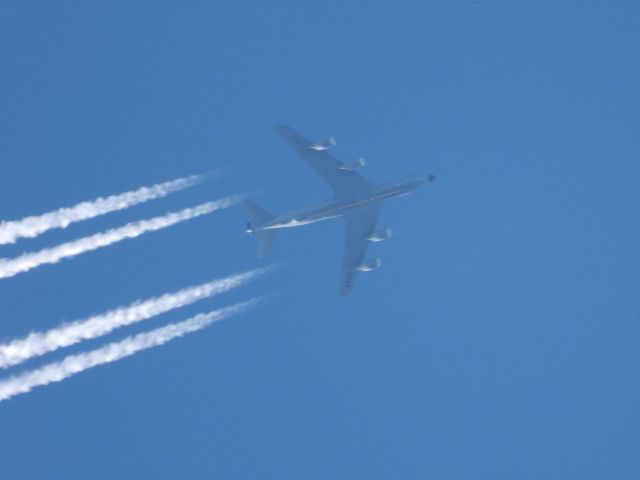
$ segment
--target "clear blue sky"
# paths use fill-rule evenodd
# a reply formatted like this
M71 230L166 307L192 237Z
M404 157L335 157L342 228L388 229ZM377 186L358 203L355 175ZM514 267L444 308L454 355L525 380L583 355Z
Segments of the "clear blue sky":
M251 191L266 208L278 212L329 198L331 192L275 134L272 127L287 122L315 139L335 135L340 159L367 158L366 176L377 182L413 173L435 173L439 181L416 195L387 203L380 223L393 229L395 237L371 249L385 261L381 270L361 277L352 297L335 297L344 227L340 219L280 234L269 260L256 260L254 240L243 235L245 216L237 207L0 282L0 339L8 339L144 298L264 264L288 261L280 270L249 286L16 368L15 373L141 331L262 293L286 291L265 306L194 335L0 403L0 477L9 479L234 478L640 479L640 346L640 186L640 124L639 3L630 1L461 2L62 2L4 2L0 9L0 219L16 219L96 197L207 170L221 172L212 182L158 201L1 248L0 256L8 257L232 193Z

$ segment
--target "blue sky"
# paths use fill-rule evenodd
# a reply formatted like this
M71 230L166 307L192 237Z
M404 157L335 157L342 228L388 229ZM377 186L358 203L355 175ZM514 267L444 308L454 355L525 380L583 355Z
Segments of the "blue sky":
M344 231L340 219L278 234L271 258L256 260L254 240L243 235L245 216L237 206L0 282L1 339L7 340L145 298L259 266L283 262L282 268L242 288L8 370L7 376L140 332L261 294L285 291L257 309L171 343L0 403L0 469L3 478L406 478L637 479L640 475L639 289L640 193L638 6L637 2L371 2L152 2L10 2L0 6L0 219L11 220L207 170L220 172L213 180L166 198L0 248L4 259L237 192L252 192L262 206L276 213L329 198L330 190L275 134L272 127L287 122L313 138L338 137L335 153L340 159L367 158L366 176L380 182L412 173L435 173L439 180L416 195L387 203L380 224L393 228L394 238L371 249L385 261L381 270L362 277L350 298L335 297Z

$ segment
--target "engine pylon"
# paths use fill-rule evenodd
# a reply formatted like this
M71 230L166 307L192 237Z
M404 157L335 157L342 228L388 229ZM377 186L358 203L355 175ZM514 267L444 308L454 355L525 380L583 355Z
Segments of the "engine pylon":
M344 163L338 167L339 170L348 171L355 171L365 166L366 163L364 158L361 157L351 162Z
M376 231L370 234L366 237L367 240L371 242L378 242L383 241L391 237L392 236L392 232L390 228L386 228L386 229Z
M362 272L367 272L372 271L378 268L382 265L382 260L377 257L366 261L362 263L353 269Z
M328 149L336 145L337 143L335 138L334 137L330 137L329 139L323 142L316 143L309 146L307 148L311 150L318 151L323 151Z

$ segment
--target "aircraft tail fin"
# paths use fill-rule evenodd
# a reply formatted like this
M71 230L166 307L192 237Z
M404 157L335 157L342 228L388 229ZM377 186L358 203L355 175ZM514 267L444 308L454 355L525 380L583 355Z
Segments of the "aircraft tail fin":
M262 230L260 227L275 217L249 200L242 200L240 203L241 207L245 210L255 226L250 223L247 226L246 232L250 234L255 234L258 241L258 246L257 253L258 257L262 257L268 254L271 248L275 234L275 230Z

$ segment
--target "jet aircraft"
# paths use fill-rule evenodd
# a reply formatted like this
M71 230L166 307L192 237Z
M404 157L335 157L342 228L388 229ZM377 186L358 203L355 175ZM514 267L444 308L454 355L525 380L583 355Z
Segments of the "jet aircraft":
M392 235L389 228L375 229L383 201L390 198L406 195L435 180L435 175L414 175L381 185L374 185L357 172L365 163L362 158L344 164L335 158L327 151L337 143L334 138L321 142L312 142L290 127L283 124L275 129L282 137L329 185L335 193L335 197L324 204L277 216L272 215L249 200L244 199L241 204L252 221L246 225L246 233L256 235L258 242L258 256L262 257L269 252L277 229L296 227L336 217L343 217L346 222L346 230L339 295L350 294L358 273L371 271L379 267L382 263L379 258L364 260L369 243L384 241Z

